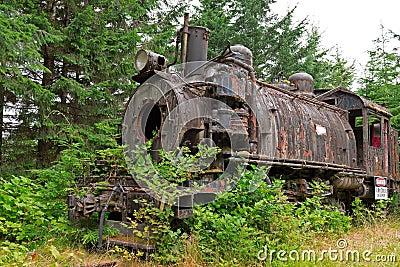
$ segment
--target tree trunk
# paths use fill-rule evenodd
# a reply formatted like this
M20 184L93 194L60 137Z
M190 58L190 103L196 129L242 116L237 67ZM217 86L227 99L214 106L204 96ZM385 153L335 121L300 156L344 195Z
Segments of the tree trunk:
M2 83L0 83L0 166L2 165L3 161L3 127L4 119L3 115L5 100L5 91L4 87Z
M39 131L37 150L36 165L37 168L42 168L46 167L51 163L52 159L52 146L51 142L48 138L49 132L50 130L48 126L44 125L45 120L50 119L46 117L49 116L48 103L39 103L39 108L41 124ZM43 74L42 83L42 87L46 89L50 89L53 79L53 72L55 68L54 49L51 45L45 45L42 49L42 54L44 61L44 66L51 71Z

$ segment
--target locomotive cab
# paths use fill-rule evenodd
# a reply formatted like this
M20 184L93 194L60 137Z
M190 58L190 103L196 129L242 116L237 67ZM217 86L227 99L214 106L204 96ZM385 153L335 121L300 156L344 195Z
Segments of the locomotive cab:
M316 99L348 111L349 121L356 139L357 155L357 167L365 169L368 177L373 178L386 177L394 183L398 178L398 148L397 144L398 132L390 126L390 119L392 115L387 109L358 95L351 91L339 87L319 95Z

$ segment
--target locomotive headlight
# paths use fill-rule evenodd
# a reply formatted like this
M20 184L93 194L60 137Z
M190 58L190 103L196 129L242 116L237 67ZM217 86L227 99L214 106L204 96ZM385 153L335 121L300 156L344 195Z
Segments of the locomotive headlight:
M134 65L136 70L140 72L141 71L145 68L148 62L148 56L147 51L142 49L138 51L135 57L135 60Z
M135 59L134 65L136 70L140 72L142 72L150 70L161 70L165 68L167 61L165 57L163 56L147 50L142 49L137 52Z

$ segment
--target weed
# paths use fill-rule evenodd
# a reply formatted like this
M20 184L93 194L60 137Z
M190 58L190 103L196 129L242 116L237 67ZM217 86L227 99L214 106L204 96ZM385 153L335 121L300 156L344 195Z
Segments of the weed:
M353 219L353 223L355 226L370 225L376 224L378 222L385 219L386 217L390 200L379 200L372 204L368 206L359 198L357 198L353 201L352 205Z

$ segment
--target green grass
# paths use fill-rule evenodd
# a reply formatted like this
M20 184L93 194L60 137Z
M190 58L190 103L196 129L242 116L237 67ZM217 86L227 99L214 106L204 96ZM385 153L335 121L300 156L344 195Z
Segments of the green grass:
M305 243L300 246L299 251L307 250L311 250L315 251L317 255L321 256L324 250L337 250L336 254L332 254L333 257L335 255L339 258L335 259L334 257L330 260L328 255L325 252L324 261L319 260L310 262L306 261L289 261L283 264L277 262L273 262L272 266L400 266L400 221L396 218L389 219L380 221L375 224L351 228L348 233L338 235L334 234L321 236L315 238L308 243ZM338 248L338 240L346 240L346 246L342 248ZM357 260L356 253L359 252L359 261ZM342 254L342 260L339 259ZM364 252L365 258L362 257ZM346 261L346 254L348 255Z
M296 245L299 245L296 250L299 254L300 261L290 259L287 253L291 253L292 259L296 256L295 252L286 251L287 262L276 259L277 251L275 254L275 258L271 263L269 259L263 261L257 260L257 255L248 255L255 260L247 265L252 266L369 266L399 266L400 262L400 219L393 218L382 220L372 225L353 227L345 234L339 234L335 233L323 234L309 238L306 233L299 233L297 240L303 240ZM116 250L102 254L91 253L81 248L73 248L65 246L55 239L51 239L35 251L26 252L23 260L15 263L11 263L7 266L88 266L106 262L116 261L119 266L137 266L141 267L148 266L167 266L151 260L146 261L138 258L136 253L131 253L122 249ZM199 244L196 237L191 236L183 242L182 254L177 263L170 266L209 266L209 263L202 261ZM301 260L301 253L304 251L314 251L316 254L316 261ZM319 260L324 250L337 250L337 254L331 256L338 255L338 259L334 260L330 260L326 251L325 255L325 259L321 261ZM215 265L220 266L240 266L240 264L235 264L233 257L231 261L221 260ZM355 251L359 252L360 258L359 262L352 259L350 253L347 262L345 254L349 251ZM376 257L388 256L389 254L396 259L390 258L390 262L378 262ZM342 249L338 248L337 243L339 239L344 239L348 245ZM371 261L365 261L362 257L362 253L366 251L371 251L368 255ZM220 244L229 250L231 244ZM296 244L286 244L286 247L292 247ZM340 262L340 254L344 256Z

